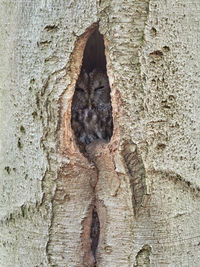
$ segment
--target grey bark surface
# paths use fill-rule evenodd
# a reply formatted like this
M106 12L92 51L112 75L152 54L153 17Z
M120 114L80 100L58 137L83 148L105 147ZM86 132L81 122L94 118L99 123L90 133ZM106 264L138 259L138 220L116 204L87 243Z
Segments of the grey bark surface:
M96 257L96 266L199 266L200 258L200 178L200 104L199 77L200 2L196 0L187 1L179 0L146 0L56 1L48 0L22 1L0 0L0 116L1 120L0 141L1 148L0 159L0 267L25 266L94 266L94 261L90 247L90 231L92 207L96 205L100 223L100 234ZM97 143L88 147L88 159L81 154L75 142L70 125L70 107L76 81L79 75L84 47L88 37L97 23L104 38L106 48L107 70L110 83L113 109L114 133L109 144Z

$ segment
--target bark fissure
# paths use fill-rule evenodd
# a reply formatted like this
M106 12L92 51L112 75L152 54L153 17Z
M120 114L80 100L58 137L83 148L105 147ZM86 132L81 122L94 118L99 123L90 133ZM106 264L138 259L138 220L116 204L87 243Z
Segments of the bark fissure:
M99 217L97 211L96 206L94 206L92 212L92 219L90 233L91 245L91 249L94 259L94 267L95 267L97 262L96 259L96 252L98 247L100 231L100 224Z

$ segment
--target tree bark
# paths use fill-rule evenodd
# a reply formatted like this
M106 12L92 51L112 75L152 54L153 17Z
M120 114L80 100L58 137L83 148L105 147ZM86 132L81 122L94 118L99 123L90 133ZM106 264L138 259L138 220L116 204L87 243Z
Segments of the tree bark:
M198 89L200 80L199 71L199 45L200 31L199 24L200 2L196 0L187 1L177 0L139 0L55 1L49 0L21 1L1 0L0 5L1 14L0 45L1 132L0 227L0 266L10 267L17 266L57 266L61 267L84 266L199 266L200 256L200 204L200 182L199 178L200 168L199 152L200 146L200 93ZM77 78L80 72L84 50L87 40L95 29L99 30L104 39L106 60L112 100L114 131L110 142L96 141L87 146L85 154L80 151L71 128L71 103Z

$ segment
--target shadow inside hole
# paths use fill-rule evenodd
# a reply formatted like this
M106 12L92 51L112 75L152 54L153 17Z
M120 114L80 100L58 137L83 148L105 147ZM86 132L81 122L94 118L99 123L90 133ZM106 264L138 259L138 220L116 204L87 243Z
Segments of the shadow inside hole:
M96 265L96 252L98 247L100 231L100 223L96 207L95 205L92 211L92 221L90 231L91 246L91 250L94 258L94 262Z
M95 69L99 69L106 72L106 64L105 49L103 37L98 30L97 28L91 35L88 40L85 48L84 53L82 65L82 69L85 69L87 73L91 72Z
M71 125L75 135L76 141L83 152L85 147L85 146L98 139L101 139L109 142L113 132L113 126L112 109L109 82L106 69L106 64L105 49L103 37L97 29L91 34L88 40L84 52L81 70L78 80L77 79L75 90L72 101L71 114Z

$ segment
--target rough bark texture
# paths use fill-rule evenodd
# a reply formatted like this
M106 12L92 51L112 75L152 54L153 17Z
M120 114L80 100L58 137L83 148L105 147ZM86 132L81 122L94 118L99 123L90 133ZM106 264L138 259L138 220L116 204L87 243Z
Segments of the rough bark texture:
M200 195L200 159L199 155L200 143L199 63L199 45L200 29L199 24L200 4L199 0L184 1L180 0L149 0L53 1L49 0L21 1L1 0L0 5L0 54L1 126L0 137L1 141L0 218L0 266L10 267L17 266L121 266L199 266L200 256L200 207L199 203ZM107 68L110 84L113 109L114 131L110 144L96 141L87 147L87 156L81 153L75 142L70 123L71 102L75 84L79 74L85 45L89 36L97 25L104 38L106 50Z

